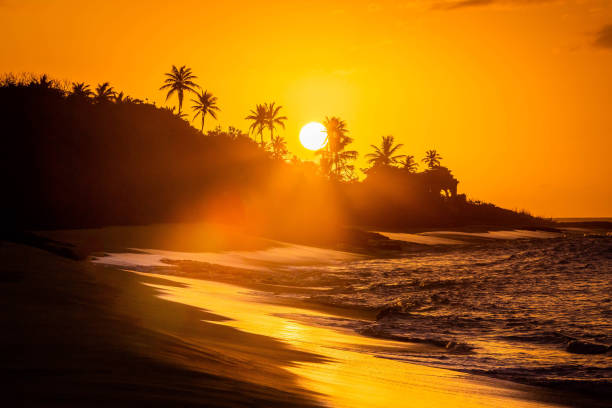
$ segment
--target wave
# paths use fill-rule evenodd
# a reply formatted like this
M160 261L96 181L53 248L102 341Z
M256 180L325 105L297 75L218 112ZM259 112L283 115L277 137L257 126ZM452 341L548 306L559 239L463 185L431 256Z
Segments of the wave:
M473 353L474 347L466 343L458 342L454 339L436 338L429 338L417 337L406 335L399 335L387 332L378 325L369 325L358 330L359 333L366 336L403 342L427 344L439 347L445 350L445 351L457 354L468 354Z
M254 251L195 252L184 252L135 248L130 248L130 252L112 253L97 259L93 262L122 266L168 266L163 260L182 261L192 261L253 270L262 270L277 266L294 265L317 265L351 261L362 257L359 255L341 251L293 244L277 243L276 245L268 248Z

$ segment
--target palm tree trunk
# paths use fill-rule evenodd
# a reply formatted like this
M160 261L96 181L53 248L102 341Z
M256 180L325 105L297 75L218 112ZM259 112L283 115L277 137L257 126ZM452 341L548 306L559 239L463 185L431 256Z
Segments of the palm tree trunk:
M338 153L335 153L335 163L336 179L339 180L340 176L339 161L339 157Z
M205 119L205 115L203 113L202 117L202 121L201 132L203 135L204 123Z
M179 102L178 115L180 116L182 108L183 95L182 91L179 90L178 96Z

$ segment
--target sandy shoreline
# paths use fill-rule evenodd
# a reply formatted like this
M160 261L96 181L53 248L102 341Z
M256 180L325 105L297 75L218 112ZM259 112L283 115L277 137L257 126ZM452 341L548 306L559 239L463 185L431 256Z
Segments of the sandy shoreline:
M564 400L554 391L442 369L396 361L385 357L385 352L393 353L404 352L414 353L435 351L436 347L430 345L399 342L359 336L352 332L309 324L309 317L334 317L324 312L316 312L282 304L270 304L265 298L237 286L220 283L172 276L167 279L186 286L151 285L159 290L161 298L223 314L231 320L218 323L236 328L243 332L265 335L277 339L295 349L320 356L322 361L297 361L284 368L297 375L298 384L316 393L318 400L326 405L338 407L387 407L392 400L395 406L427 407L432 406L497 407L564 406ZM156 276L139 272L140 276L149 277ZM571 404L580 405L578 397Z
M295 377L277 366L299 360L318 361L316 356L291 350L279 342L264 336L253 335L211 323L225 318L192 307L162 300L155 296L155 291L142 283L174 284L161 278L145 278L118 269L97 266L87 262L67 260L34 248L2 243L2 274L3 298L7 307L2 308L3 334L1 341L5 376L3 398L22 406L132 406L142 404L149 406L244 406L253 403L263 406L313 406L314 402L305 391L295 385ZM211 347L201 347L192 340L201 339Z
M374 339L308 324L308 315L333 316L333 310L307 310L301 305L272 302L241 287L203 280L126 271L114 266L97 265L87 261L74 261L34 248L2 242L2 283L6 307L2 309L7 335L3 337L4 366L9 379L4 394L26 406L123 406L143 404L150 406L362 406L367 407L388 406L389 401L396 401L395 406L509 406L597 406L598 402L586 400L576 395L396 361L384 358L385 349L408 349L413 353L430 346Z

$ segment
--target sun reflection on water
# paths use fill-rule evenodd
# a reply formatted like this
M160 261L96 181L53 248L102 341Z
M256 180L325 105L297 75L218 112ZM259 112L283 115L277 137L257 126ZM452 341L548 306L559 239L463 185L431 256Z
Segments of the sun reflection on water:
M275 338L298 350L316 354L324 358L328 363L297 362L284 369L296 375L301 386L317 393L325 404L336 407L388 407L391 403L395 406L426 407L437 406L449 406L472 407L481 406L500 407L556 406L551 404L529 401L530 387L515 385L511 388L491 379L481 380L467 374L442 369L411 364L384 357L403 352L417 353L432 346L415 345L360 336L324 327L313 326L287 317L293 315L330 316L324 313L309 311L281 305L264 303L258 294L231 285L177 277L165 277L170 280L187 284L187 287L149 285L159 290L161 298L201 308L232 320L213 323L230 326L246 332Z

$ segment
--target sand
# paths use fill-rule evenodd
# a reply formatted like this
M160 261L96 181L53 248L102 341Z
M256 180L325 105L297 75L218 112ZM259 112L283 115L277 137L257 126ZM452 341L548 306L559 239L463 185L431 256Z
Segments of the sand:
M129 272L95 265L85 261L72 261L37 249L3 242L0 248L2 287L2 334L0 341L4 379L2 397L11 406L247 406L316 406L311 394L298 386L296 376L279 367L298 361L320 361L320 357L290 349L280 342L265 336L254 335L213 323L226 319L196 308L160 299L155 296L155 290L145 284L176 284L160 278L144 278Z
M259 293L234 285L176 276L163 276L123 269L116 265L95 264L89 260L72 260L31 246L2 242L0 276L3 303L0 309L3 331L0 341L4 378L2 396L12 406L242 406L427 407L503 407L598 406L596 402L573 395L456 372L406 363L384 358L385 350L427 351L429 346L375 339L312 324L314 317L333 317L333 310L312 311L289 303L271 302ZM265 249L269 244L248 242L253 250ZM246 250L245 246L232 249L230 244L225 250ZM213 251L211 245L197 250Z

